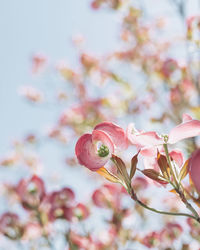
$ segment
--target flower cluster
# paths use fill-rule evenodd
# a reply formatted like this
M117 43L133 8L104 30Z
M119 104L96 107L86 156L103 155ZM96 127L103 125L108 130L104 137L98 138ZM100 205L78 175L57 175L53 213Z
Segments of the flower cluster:
M52 63L41 53L35 53L31 58L31 68L33 83L21 87L19 93L33 106L38 105L34 112L39 111L37 119L41 119L34 127L34 132L26 134L23 138L14 140L10 152L0 157L0 165L2 173L0 199L2 206L0 220L0 246L5 249L9 247L15 249L18 243L20 249L71 249L96 250L139 249L143 247L161 249L171 248L193 250L199 249L200 195L199 169L200 155L199 143L200 127L200 114L199 59L198 55L200 18L193 11L189 0L186 6L185 1L158 1L154 10L155 0L141 1L114 0L91 0L90 6L99 20L98 26L103 24L101 15L98 11L109 10L106 16L109 20L110 14L118 18L119 32L115 34L116 29L109 29L112 21L108 25L109 35L106 39L116 36L119 42L106 53L94 53L86 43L86 39L81 35L72 40L78 55L75 67L64 61ZM163 2L169 12L169 16L160 16ZM104 36L104 28L94 27L99 37ZM42 121L56 121L43 127L37 125ZM125 130L115 123L128 124ZM97 45L103 43L105 39L97 39ZM186 31L183 35L183 24ZM35 122L35 115L31 122ZM87 167L81 169L80 165Z

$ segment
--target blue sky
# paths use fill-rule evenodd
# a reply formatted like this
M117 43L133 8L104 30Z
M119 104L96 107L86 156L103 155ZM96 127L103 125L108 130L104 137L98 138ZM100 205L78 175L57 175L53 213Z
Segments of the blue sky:
M24 100L18 93L20 86L25 85L43 85L48 79L48 75L40 78L34 77L31 73L31 56L35 53L40 52L46 55L52 65L62 59L76 66L78 54L72 45L71 39L73 35L82 34L86 37L86 49L97 54L103 54L109 51L118 45L117 41L119 29L117 14L111 11L92 11L90 7L90 0L27 0L19 0L15 1L11 0L0 0L0 29L1 33L0 48L0 118L0 158L10 150L13 139L22 137L29 132L36 131L43 133L48 124L52 125L56 121L55 112L50 108L31 105ZM65 154L70 149L56 146L49 143L44 146L39 148L39 153L45 167L45 172L44 176L47 186L51 189L59 188L59 186L67 186L71 187L76 191L77 195L82 201L90 196L91 188L97 185L95 178L93 183L89 182L85 169L77 169L65 168L63 162ZM23 177L29 175L28 170L20 167L10 169L8 168L1 169L1 173L0 180L12 182L16 182ZM57 181L52 184L51 179L58 173L62 173ZM79 192L79 190L85 190L84 194ZM75 149L71 148L72 153Z
M0 71L0 132L0 154L5 151L13 137L21 135L26 131L30 131L41 126L44 122L52 119L50 111L36 109L31 107L21 99L17 92L20 85L32 84L33 80L30 71L30 58L33 53L37 52L41 52L48 56L53 63L61 59L65 59L71 63L76 63L77 57L70 40L73 35L80 33L86 37L88 51L94 51L98 54L108 51L112 48L117 46L117 40L119 23L116 15L111 11L92 11L89 6L90 0L29 0L0 0L0 32L1 30L0 53L1 62ZM162 1L154 0L155 3L154 8L149 8L150 1L144 0L143 3L147 5L148 12L154 15L158 8L166 14L168 10L165 5L168 1ZM198 0L190 0L188 9L190 13L194 13L198 11Z
M18 94L18 89L23 85L34 84L35 80L30 71L30 59L32 54L36 52L41 52L45 54L53 64L61 59L63 59L75 65L77 61L77 54L72 45L71 40L72 35L80 33L86 37L87 50L99 54L105 53L118 46L117 40L119 29L118 15L110 11L103 11L95 12L91 10L89 4L91 0L0 0L0 77L0 157L7 151L13 138L22 136L27 132L41 129L47 124L53 122L54 118L52 110L42 109L28 105ZM63 180L66 185L73 185L80 190L90 189L90 184L81 176L76 185L75 181L77 176L76 170L70 169L65 172L63 176ZM143 0L152 16L160 7L164 13L168 12L163 3L167 1L154 0ZM62 170L62 166L57 166L59 154L58 152L51 158L51 162L45 162L51 165L52 174L56 165L56 171ZM198 11L197 4L197 0L190 0L190 12ZM50 145L42 153L47 156L53 150ZM12 169L11 172L15 176L18 170ZM154 8L148 3L153 1L155 1ZM79 195L84 201L84 192Z
M72 46L71 39L72 35L80 33L86 35L88 50L100 53L108 51L115 43L117 35L117 24L115 15L108 12L100 13L91 11L88 0L83 1L77 0L70 1L66 0L52 1L54 0L19 0L15 1L11 0L0 0L0 23L1 37L0 56L1 60L0 75L0 113L1 117L0 132L0 155L5 151L13 137L21 135L25 132L33 130L52 119L50 112L33 108L18 96L18 90L21 85L32 84L33 80L30 70L30 59L32 54L36 52L41 52L48 56L51 62L54 63L61 59L65 59L71 63L75 63L77 59L75 51Z
M86 39L86 45L87 51L98 54L104 54L119 46L118 39L120 23L118 16L124 13L117 13L110 10L94 11L90 8L90 0L19 0L15 1L11 0L0 0L0 27L1 35L0 46L0 60L1 58L0 70L0 158L10 148L10 144L13 138L23 136L25 133L33 131L42 131L46 125L53 123L55 118L53 110L49 109L32 106L26 103L18 94L19 86L38 83L42 85L45 79L36 80L30 70L31 55L37 52L41 52L47 56L52 64L54 64L62 59L76 66L77 60L77 54L72 44L71 40L72 36L80 33L84 35ZM146 13L150 17L154 17L158 12L161 17L162 14L169 15L175 6L169 6L167 0L163 1L155 0L142 0L146 7ZM188 0L189 8L189 14L198 12L198 0ZM172 15L169 21L173 24L175 19ZM49 154L48 150L53 150L47 148L45 155ZM173 25L175 32L178 25ZM58 159L54 157L54 165ZM154 3L154 8L150 8L152 3ZM52 164L52 162L47 162L47 164Z

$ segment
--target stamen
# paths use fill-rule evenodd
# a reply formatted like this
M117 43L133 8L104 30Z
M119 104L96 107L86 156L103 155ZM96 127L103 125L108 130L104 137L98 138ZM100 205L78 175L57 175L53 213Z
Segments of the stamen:
M109 150L107 146L102 144L98 150L98 155L101 157L105 157L109 154Z

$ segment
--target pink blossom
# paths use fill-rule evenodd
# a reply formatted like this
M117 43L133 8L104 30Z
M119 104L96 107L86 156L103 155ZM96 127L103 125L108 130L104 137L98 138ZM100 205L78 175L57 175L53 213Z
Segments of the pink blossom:
M74 207L73 212L74 216L78 218L79 220L83 220L87 218L88 218L89 214L89 210L84 204L80 203L79 203Z
M172 159L172 161L173 159L180 168L183 164L184 160L183 155L181 151L177 149L174 150L169 153L169 154Z
M192 81L188 79L184 79L181 83L181 88L184 93L186 96L191 96L189 95L193 92L192 91L196 90L194 89L194 85Z
M193 25L194 21L200 22L200 16L196 15L192 16L187 19L187 27L190 31L191 30Z
M118 149L123 149L127 148L127 140L126 135L123 130L123 129L116 125L110 122L104 122L97 125L93 130L92 134L85 134L78 139L75 149L76 155L80 164L85 166L91 170L95 171L105 165L117 148Z
M93 243L91 237L81 236L76 233L71 231L69 236L70 238L70 242L73 244L74 248L72 247L68 250L71 250L75 248L81 249L83 250L87 250L88 248L88 247L92 250L94 250L95 249L93 245Z
M179 141L187 138L194 137L200 135L200 121L192 119L189 115L185 114L183 116L183 122L177 126L172 129L169 134L169 136L168 143L173 144L177 143ZM187 120L186 118L187 116Z
M42 102L43 100L43 95L40 91L35 88L34 88L31 86L24 86L22 87L21 87L20 91L19 91L21 95L25 97L28 100L32 102L39 103L37 102Z
M39 206L41 202L45 195L45 190L44 183L42 179L35 175L33 177L27 180L24 180L24 179L20 181L16 189L17 192L19 196L23 206L27 209L33 209Z
M76 123L80 128L80 124L87 120L91 119L91 114L97 119L103 119L104 117L100 110L102 104L102 100L100 99L96 99L92 100L88 100L81 103L81 105L78 105L71 107L63 112L60 117L59 121L59 125L62 126L70 126L74 128Z
M161 241L165 242L169 242L169 244L172 244L174 240L178 239L183 231L183 229L179 224L175 223L173 223L169 222L161 232L160 237L161 237Z
M154 148L160 146L165 143L164 139L159 135L155 132L152 131L148 132L141 132L136 130L133 123L130 123L128 127L127 132L127 136L130 142L141 150L141 154L143 154L147 156L149 155L149 156L154 154L156 149ZM172 144L174 144L184 139L197 136L200 135L200 122L199 120L195 120L187 114L183 114L183 122L177 126L172 129L169 134L168 137L167 143Z
M69 135L60 127L59 126L55 126L57 127L50 128L48 132L48 136L53 139L57 140L62 143L67 143Z
M90 71L93 69L94 69L98 67L98 60L95 58L87 54L83 53L81 56L80 60L82 64L86 70L87 71L89 72Z
M91 6L94 10L99 9L100 5L101 4L97 1L93 1L91 4Z
M155 132L154 131L146 132L136 130L134 125L135 124L131 123L128 125L127 132L128 138L130 142L134 145L137 145L140 149L140 147L142 148L148 146L153 146L158 145L163 143L163 139Z
M187 218L187 223L192 230L198 230L199 232L199 223L191 218Z
M160 238L160 233L154 231L152 232L151 232L145 236L142 240L142 244L143 244L148 248L157 247L159 244L161 239Z
M56 191L52 192L49 196L49 200L53 207L69 206L69 204L72 204L74 202L75 196L74 192L69 188L67 187L64 188L59 191Z
M53 207L50 209L49 214L48 213L49 219L50 221L54 221L59 218L62 219L64 219L68 221L72 221L73 217L73 208L71 207L64 206L62 207L56 207L58 208Z
M4 234L7 237L13 240L15 240L21 238L23 234L23 227L21 223L20 222L19 216L17 214L9 212L5 212L0 218L0 233Z
M129 139L130 143L136 146L139 151L139 149L141 150L140 153L145 156L149 157L156 155L157 151L157 146L159 146L163 144L163 138L153 131L147 132L142 131L138 131L135 127L133 123L131 123L128 125L127 132L127 138Z
M119 208L120 204L120 194L124 193L122 192L124 191L117 186L112 184L105 184L100 188L94 191L93 196L92 194L92 199L94 203L97 207L109 208L114 207Z
M192 155L189 162L189 166L190 170L189 171L192 181L193 182L195 187L198 192L200 192L200 180L199 182L200 178L200 149L197 149Z
M66 188L61 189L60 191L56 191L52 193L48 196L47 202L50 204L50 208L48 213L49 217L50 220L53 221L58 218L62 218L68 220L68 221L72 221L74 214L74 203L75 195L73 191L69 188L66 187Z
M142 190L142 191L147 188L149 183L147 182L149 181L145 180L147 179L139 176L135 178L134 179L132 183L132 185L135 191L139 191Z
M34 56L33 54L32 61L32 72L34 73L38 73L43 69L47 62L47 57L42 54L35 54Z
M32 134L28 134L25 138L24 141L30 143L30 144L34 144L37 140L37 139L36 135Z
M16 152L12 152L10 153L4 157L5 158L0 159L0 165L3 166L11 166L18 163L20 159L20 157Z
M180 90L179 86L175 86L174 88L171 88L170 93L170 99L171 103L175 105L180 103L182 99L182 94Z
M169 78L173 72L177 69L178 65L177 61L173 60L175 59L169 58L167 59L163 62L163 64L161 69L161 73L162 73L164 77Z

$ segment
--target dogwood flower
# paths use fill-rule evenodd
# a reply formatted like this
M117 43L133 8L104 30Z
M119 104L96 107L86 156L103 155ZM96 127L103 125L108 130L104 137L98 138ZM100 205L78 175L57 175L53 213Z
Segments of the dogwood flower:
M93 171L97 171L100 168L104 166L111 157L113 153L117 150L122 150L126 149L128 145L127 140L126 134L122 128L110 122L104 122L97 125L93 130L92 134L85 134L79 138L76 144L75 148L75 152L78 160L80 164L84 166Z
M148 132L140 131L136 130L133 123L129 124L127 130L127 136L131 144L135 145L138 149L141 149L140 153L146 156L151 156L155 154L159 146L161 147L162 145L166 143L170 144L174 144L184 139L197 136L200 135L200 121L198 120L192 119L192 117L187 114L183 114L183 122L177 126L172 129L167 136L162 136L153 131Z

